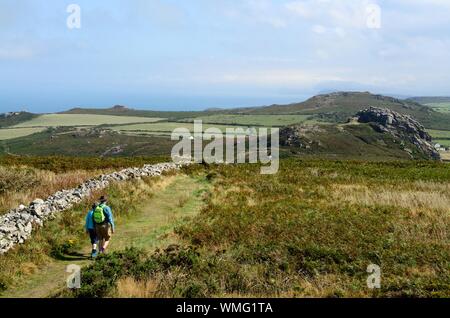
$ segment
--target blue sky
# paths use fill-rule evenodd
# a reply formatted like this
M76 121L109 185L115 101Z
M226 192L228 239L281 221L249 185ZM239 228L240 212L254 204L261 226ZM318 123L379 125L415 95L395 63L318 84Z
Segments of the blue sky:
M138 108L174 110L260 105L300 101L319 92L334 90L368 90L379 93L402 95L450 95L450 0L166 0L0 0L0 112L24 109L36 112L58 111L78 106L89 107L107 107L117 104ZM81 29L67 29L67 6L74 3L81 7ZM370 14L365 9L374 4L381 8L381 28L369 28L367 22Z

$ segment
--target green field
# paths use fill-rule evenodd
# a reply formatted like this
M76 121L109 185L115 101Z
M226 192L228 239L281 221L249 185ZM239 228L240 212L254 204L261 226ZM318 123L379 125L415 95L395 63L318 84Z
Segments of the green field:
M7 140L26 136L43 131L46 128L41 127L37 127L35 128L9 128L0 129L0 140Z
M185 122L192 122L194 119L201 120L205 123L207 123L237 125L264 126L283 126L307 122L312 121L308 118L312 117L309 115L249 115L227 114L215 114L217 115L204 116L196 118L192 118L184 120L179 120Z
M70 126L93 126L109 124L111 125L135 123L146 122L154 122L164 120L161 118L157 118L125 116L96 115L91 114L45 114L47 115L42 115L33 119L14 126L15 128L32 127L47 127Z
M194 123L162 122L156 123L146 123L126 125L114 126L109 128L125 133L137 134L164 135L169 135L177 128L186 128L193 132L194 128ZM203 124L203 131L209 128L217 128L224 132L227 128L234 129L238 128L237 126L229 125L221 125ZM247 129L249 127L242 126L243 129Z
M432 107L435 110L442 113L450 113L450 103L448 102L445 102L441 103L431 103L425 105Z
M450 139L450 131L442 130L427 130L429 134L434 138L432 139Z

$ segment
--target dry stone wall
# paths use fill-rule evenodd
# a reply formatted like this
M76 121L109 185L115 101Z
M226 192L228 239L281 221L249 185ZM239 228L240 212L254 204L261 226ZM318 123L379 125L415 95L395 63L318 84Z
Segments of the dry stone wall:
M3 254L18 244L21 244L31 237L34 227L43 225L45 221L53 218L59 213L69 209L75 204L90 196L93 191L104 189L114 182L118 182L152 176L159 176L165 171L178 169L187 163L180 164L170 163L162 163L153 165L145 165L141 168L130 168L88 180L83 183L76 188L65 190L61 190L50 196L46 200L40 199L36 199L28 206L22 205L15 209L11 210L6 214L0 217L0 254Z

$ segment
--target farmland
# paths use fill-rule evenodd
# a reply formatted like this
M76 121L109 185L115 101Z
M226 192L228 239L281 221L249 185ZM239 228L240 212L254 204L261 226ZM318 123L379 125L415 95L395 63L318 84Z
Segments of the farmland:
M154 122L162 120L162 118L141 117L123 116L98 115L94 114L45 114L14 126L15 128L34 127L47 127L70 126L95 126L108 124L109 125L134 123L147 122Z
M428 131L433 138L436 139L446 139L446 138L450 139L450 131L442 130L428 130Z
M450 102L443 102L441 103L434 103L426 104L426 105L431 107L435 110L442 113L450 113Z
M194 119L197 120L201 119L204 123L218 124L237 125L260 126L265 126L269 127L274 126L284 126L288 125L301 123L312 122L309 115L249 115L227 114L216 114L214 115L204 116L182 120L179 121L192 122Z
M42 127L33 127L29 128L4 128L0 129L0 140L5 140L17 138L26 136L43 131L46 128Z
M156 123L146 123L114 126L108 127L114 130L127 134L160 135L170 136L173 130L179 128L184 128L189 129L190 133L194 131L194 123L164 122L160 122ZM212 127L220 129L223 132L225 132L227 128L234 129L238 127L231 125L223 125L203 124L202 127L204 132L207 129ZM240 126L244 129L246 129L249 127L244 126Z

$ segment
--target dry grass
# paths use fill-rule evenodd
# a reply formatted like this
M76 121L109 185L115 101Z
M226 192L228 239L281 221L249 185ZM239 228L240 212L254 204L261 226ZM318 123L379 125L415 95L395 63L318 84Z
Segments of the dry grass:
M116 295L119 298L151 298L155 297L155 295L158 289L158 284L154 280L140 281L130 277L125 277L127 278L120 279L117 284Z
M375 188L371 188L365 185L352 184L344 185L335 185L332 193L334 199L354 204L370 206L393 206L409 210L413 216L424 213L429 214L437 211L446 213L450 213L450 199L449 184L442 184L421 182L416 184L418 189L400 190L387 188L381 189Z
M178 199L177 204L178 207L180 208L184 207L187 202L188 202L190 197L188 192L182 194L181 195Z
M5 213L9 210L18 207L20 204L27 205L32 201L37 198L45 199L50 195L58 191L75 187L88 179L99 175L105 172L101 170L92 170L90 171L78 170L62 173L56 173L49 171L23 167L4 167L0 166L0 176L3 183L11 183L14 187L0 194L0 214ZM17 170L18 171L26 169L29 173L23 176L21 181L16 174L10 172ZM19 182L24 183L19 187Z

